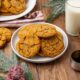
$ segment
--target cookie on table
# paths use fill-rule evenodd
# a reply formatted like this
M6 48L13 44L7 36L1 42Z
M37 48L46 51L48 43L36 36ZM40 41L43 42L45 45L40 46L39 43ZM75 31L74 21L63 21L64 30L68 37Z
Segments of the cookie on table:
M5 36L0 34L0 48L3 48L5 46L6 42L6 37Z
M53 57L59 54L60 54L60 53L64 48L63 38L62 38L61 34L56 33L58 34L54 36L46 39L41 39L41 48L42 52L38 54L41 56L52 57ZM59 36L59 37L58 38L58 36ZM61 39L61 40L60 41L60 39Z
M16 48L20 55L22 55L24 57L29 58L33 57L39 52L40 46L40 41L38 37L36 36L29 36L24 39L20 39L17 44L16 47Z
M5 46L6 43L10 41L12 33L8 28L0 28L0 47L1 49L4 45Z
M6 28L0 28L0 34L4 35L6 38L7 42L11 40L12 33L10 29Z
M19 38L24 38L27 34L31 34L29 35L33 34L41 38L46 38L51 37L55 35L57 33L55 28L50 25L46 24L30 24L21 29L18 33Z

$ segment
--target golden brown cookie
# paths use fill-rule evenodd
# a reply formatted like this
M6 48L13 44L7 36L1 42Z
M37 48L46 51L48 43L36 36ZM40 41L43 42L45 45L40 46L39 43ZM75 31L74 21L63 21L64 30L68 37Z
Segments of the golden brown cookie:
M5 14L5 15L9 13L9 15L12 15L12 14L18 14L24 11L26 9L26 0L2 0L2 3L1 3L1 8L0 8L0 11L2 14L1 15L4 15ZM7 13L5 14L5 13Z
M26 36L30 36L34 34L33 33L29 31L29 28L28 30L26 29L25 28L21 29L18 33L18 35L20 39L24 39Z
M37 36L41 37L42 38L46 38L54 36L56 34L56 30L53 26L46 24L40 24L39 28L38 26L37 29L37 33L36 31Z
M26 26L20 30L18 34L19 38L24 38L27 34L31 34L29 35L33 34L39 36L37 37L46 38L53 36L57 33L55 28L50 25L46 24L30 24Z
M0 34L0 48L4 47L6 43L6 37L5 36Z
M11 0L10 3L11 7L9 7L9 12L11 12L13 14L18 14L24 11L26 7L26 3L25 0Z
M5 12L6 13L2 12L1 11L0 15L6 16L13 15L11 13Z
M39 52L40 46L40 41L38 37L36 36L29 36L24 39L20 39L16 46L16 48L20 55L21 55L27 58L30 58L34 56Z
M6 43L6 42L10 41L11 37L12 34L10 30L6 28L0 28L0 48L2 48Z
M24 38L29 35L29 36L32 35L36 35L37 28L36 30L37 23L36 25L34 24L30 24L28 25L23 27L18 33L19 38L22 38L20 39Z
M4 35L6 37L7 41L10 41L12 34L11 30L10 30L7 28L0 28L0 34Z
M42 52L38 54L41 56L52 57L53 57L57 55L63 50L64 46L63 40L61 34L56 33L58 34L54 36L46 39L41 39L41 48ZM60 41L60 39L61 39L61 40Z
M62 34L58 31L57 32L57 37L59 40L63 40L63 38Z

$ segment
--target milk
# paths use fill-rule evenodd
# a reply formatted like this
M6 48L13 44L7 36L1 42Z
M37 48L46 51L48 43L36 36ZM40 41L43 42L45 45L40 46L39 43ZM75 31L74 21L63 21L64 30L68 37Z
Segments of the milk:
M73 36L78 36L80 31L80 0L68 0L65 5L65 17L66 15L65 21L66 29L67 33Z

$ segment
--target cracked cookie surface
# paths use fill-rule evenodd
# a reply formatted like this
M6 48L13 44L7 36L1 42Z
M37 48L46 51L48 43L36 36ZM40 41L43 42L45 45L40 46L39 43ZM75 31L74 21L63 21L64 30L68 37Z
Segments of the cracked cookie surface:
M57 55L64 49L64 45L62 35L58 32L57 31L57 35L54 36L46 39L42 39L41 42L41 52L39 54L40 56L53 57Z
M30 24L25 26L19 30L18 35L18 36L20 40L24 40L26 38L27 40L29 36L37 36L40 42L40 46L38 52L37 50L37 54L33 55L31 53L32 58L33 57L36 55L37 55L45 57L53 57L61 53L61 52L64 48L63 36L62 35L59 31L57 31L55 27L51 25L43 23L41 24ZM29 46L32 41L33 43L33 39L31 39L30 42L29 41L25 41L28 42L28 44ZM21 52L21 56L22 55L25 53ZM23 56L26 57L26 56L27 55ZM28 58L30 58L29 56ZM25 52L26 54L26 51Z
M1 3L1 8L0 9L1 15L7 15L18 14L22 12L26 9L26 1L24 0L2 0Z
M0 8L1 6L1 0L0 1Z
M39 52L40 46L40 41L38 37L36 36L29 36L24 39L20 39L17 44L16 47L16 48L20 55L24 56L22 57L30 58L34 56Z
M11 38L12 33L9 29L5 28L0 28L0 48L1 48L7 43L5 42L9 42Z
M56 30L53 26L46 24L30 24L26 26L19 31L18 35L20 38L24 38L27 34L31 34L29 35L33 34L36 35L41 38L45 38L53 36L56 34Z

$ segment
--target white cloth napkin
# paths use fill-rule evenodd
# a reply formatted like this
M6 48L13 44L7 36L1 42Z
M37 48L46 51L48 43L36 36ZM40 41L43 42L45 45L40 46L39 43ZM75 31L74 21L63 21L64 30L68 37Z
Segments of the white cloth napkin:
M14 20L10 21L0 22L0 27L19 27L28 23L41 22L45 22L43 13L41 11L37 11L32 13L31 13L19 19Z

